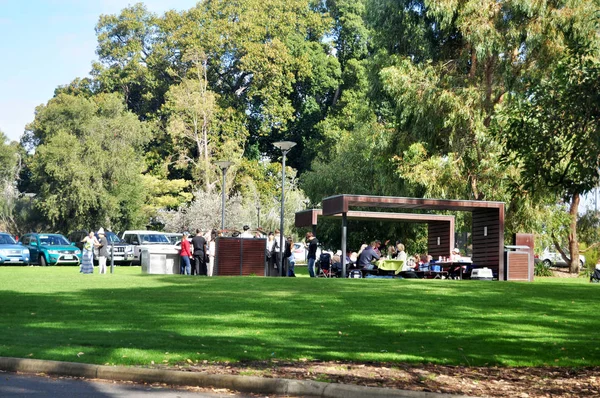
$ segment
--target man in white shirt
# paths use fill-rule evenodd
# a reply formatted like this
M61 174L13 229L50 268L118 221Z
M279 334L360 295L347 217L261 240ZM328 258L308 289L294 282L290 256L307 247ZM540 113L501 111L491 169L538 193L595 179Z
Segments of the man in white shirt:
M279 229L276 229L275 232L273 249L274 253L275 261L275 269L279 269L279 268L281 264L282 255L282 251L280 246L280 242L281 238Z
M253 236L251 232L249 231L249 227L248 225L244 225L243 227L243 231L241 235L239 236L242 238L253 238Z

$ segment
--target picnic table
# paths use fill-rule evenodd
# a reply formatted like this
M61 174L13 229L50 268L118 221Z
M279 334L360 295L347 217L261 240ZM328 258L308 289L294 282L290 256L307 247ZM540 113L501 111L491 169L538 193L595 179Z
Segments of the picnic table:
M392 272L393 270L394 274L394 275L398 275L401 271L405 261L404 260L386 259L380 259L374 264L376 265L378 270Z
M361 271L363 273L363 277L369 274L378 274L376 275L385 274L389 274L393 273L393 276L398 276L402 272L402 268L404 264L404 260L386 259L381 259L374 263L375 267L371 269L367 268L362 268ZM438 279L446 277L448 274L443 268L438 271L427 270L427 271L422 270L418 270L414 271L420 278L427 278Z

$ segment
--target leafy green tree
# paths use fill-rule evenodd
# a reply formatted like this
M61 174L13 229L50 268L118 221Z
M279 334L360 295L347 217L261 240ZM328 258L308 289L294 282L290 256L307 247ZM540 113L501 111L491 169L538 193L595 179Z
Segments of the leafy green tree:
M220 157L226 157L231 160L241 157L245 140L247 136L245 127L239 121L234 108L220 109L218 102L218 96L209 89L207 75L207 60L205 54L194 48L183 58L191 61L191 67L179 84L171 86L166 96L167 100L162 110L169 117L167 129L173 143L175 161L179 168L192 168L191 174L196 186L203 185L205 192L211 191L217 178L211 161L215 155L221 153Z
M600 211L588 211L578 219L577 225L578 235L580 239L580 242L584 243L588 246L588 250L598 246L600 246Z
M143 164L140 152L147 139L147 131L135 115L128 111L117 94L103 94L88 98L61 93L44 105L36 108L36 118L28 127L22 142L34 145L35 152L28 160L32 186L36 189L35 205L44 217L50 229L65 232L75 229L103 226L117 230L127 227L138 226L144 223L144 215L141 211L145 196L141 175Z
M520 183L524 189L533 190L540 188L553 190L562 197L569 206L570 221L567 236L569 244L569 257L564 253L559 242L560 237L555 237L555 246L569 263L572 272L576 272L579 266L579 249L577 235L577 219L581 195L589 192L597 186L599 180L600 156L600 58L592 56L575 56L571 55L558 62L549 78L534 82L528 89L520 93L511 94L499 117L499 134L505 144L506 152L505 161L519 166L521 173Z
M17 189L17 182L22 165L22 157L16 142L9 142L7 137L0 129L0 189L2 192L0 199L0 229L9 231L14 233L18 232L18 226L15 217L15 207L19 197L19 193Z
M206 59L200 52L196 52L192 55L193 61L193 71L190 76L183 79L180 84L172 86L167 94L167 100L165 107L170 113L167 129L173 140L175 149L179 151L177 162L183 166L191 165L197 172L201 171L202 179L205 192L210 192L210 182L209 175L210 167L209 138L217 105L215 94L208 89Z
M205 62L207 90L216 94L219 109L223 110L248 132L249 147L258 146L262 152L277 158L277 152L270 143L283 138L295 140L300 146L290 160L293 165L303 168L309 166L311 151L303 152L305 134L319 135L313 128L324 117L339 85L339 64L337 58L329 55L330 45L322 41L332 24L322 4L308 0L257 0L231 1L218 0L200 3L190 10L182 13L169 12L162 17L153 16L140 4L124 9L119 16L103 16L97 27L100 61L94 68L94 75L102 91L119 92L125 96L128 107L143 119L159 117L156 112L166 101L165 95L173 84L179 84L182 77L191 78L189 71L194 68L194 61L184 56L195 49L201 48ZM161 151L173 144L166 137L166 125L157 122L149 152L161 153L152 159L168 159L170 154Z
M96 27L96 32L98 39L98 47L97 51L100 61L93 64L92 75L99 86L98 89L105 92L120 92L123 96L128 108L143 119L150 118L157 112L164 101L164 95L173 81L168 71L170 64L166 58L170 55L162 51L160 30L157 25L158 17L148 11L141 2L122 10L119 15L102 15Z

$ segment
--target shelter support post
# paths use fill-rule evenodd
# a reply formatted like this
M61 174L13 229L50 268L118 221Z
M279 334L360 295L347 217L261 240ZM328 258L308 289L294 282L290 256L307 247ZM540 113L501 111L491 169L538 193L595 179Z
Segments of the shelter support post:
M481 267L488 267L495 271L498 275L498 280L505 280L504 269L504 206L498 208L478 209L472 210L472 237L473 253L472 255L473 263Z
M342 231L341 240L342 238L341 245L341 259L342 273L342 277L346 277L346 258L347 236L347 213L345 212L343 213L342 214Z

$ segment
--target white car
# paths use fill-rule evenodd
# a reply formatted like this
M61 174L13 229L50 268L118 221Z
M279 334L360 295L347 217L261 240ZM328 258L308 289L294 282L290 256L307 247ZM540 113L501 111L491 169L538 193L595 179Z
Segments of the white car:
M570 265L565 262L560 253L556 251L554 247L546 247L543 252L539 257L539 260L547 267L553 266L562 267L567 267ZM582 268L585 264L585 256L579 254L580 265ZM568 250L564 249L565 252L568 256Z
M136 230L132 231L126 231L122 234L122 238L125 242L134 246L134 262L141 265L141 255L142 249L148 249L154 253L158 252L168 254L178 253L177 249L169 239L165 233L155 231Z
M301 242L296 242L298 243L294 243L292 249L292 253L294 256L296 263L306 263L307 261L308 249L306 245L305 247L305 244ZM320 256L321 252L321 248L319 247L318 246L316 253L316 258L317 260Z

